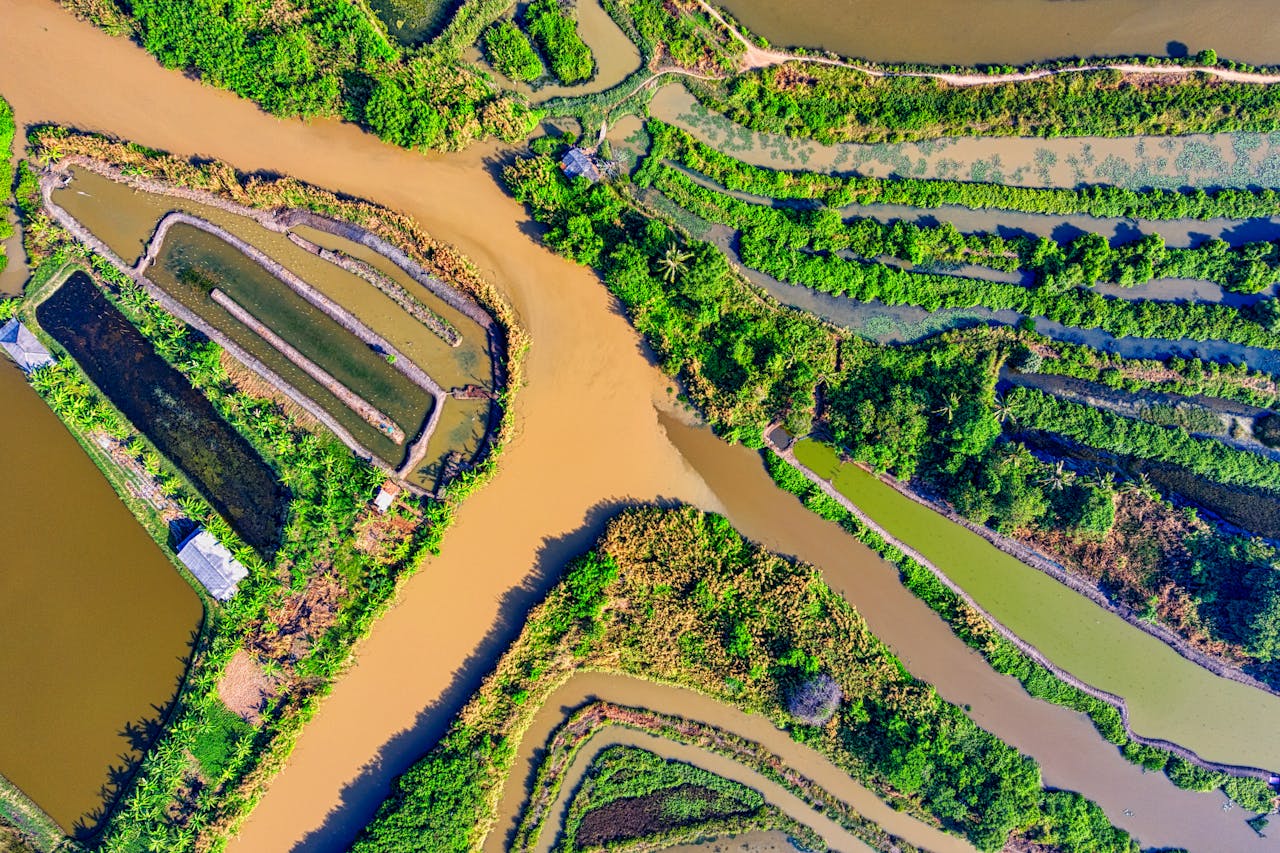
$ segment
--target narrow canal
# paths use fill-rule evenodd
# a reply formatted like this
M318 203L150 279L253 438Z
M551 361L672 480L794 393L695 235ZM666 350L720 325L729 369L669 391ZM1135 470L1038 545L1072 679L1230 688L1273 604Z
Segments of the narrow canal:
M232 850L342 850L384 796L390 781L429 748L519 628L522 615L551 584L566 559L586 548L614 508L634 500L682 500L723 511L750 536L816 561L864 612L875 631L924 679L938 683L948 700L971 704L977 721L1039 759L1049 783L1078 788L1101 802L1114 820L1142 832L1144 842L1202 849L1267 850L1236 814L1222 812L1220 796L1186 794L1128 764L1077 715L1029 699L1014 682L994 674L856 542L831 528L820 552L801 549L803 532L821 522L777 489L745 486L764 476L757 460L710 437L696 454L664 427L658 413L673 409L673 391L596 277L537 246L524 211L493 181L492 169L505 152L481 145L461 154L428 156L391 149L352 127L326 121L282 121L264 114L251 104L164 70L132 44L104 35L43 0L11 0L0 42L0 76L21 123L56 121L108 132L168 151L219 157L242 169L274 170L411 213L433 236L456 245L509 295L534 339L516 412L519 433L505 454L496 477L462 506L441 555L407 586L398 606L378 623L355 664L324 703ZM49 73L41 57L60 52L96 56L94 65L68 63ZM1256 733L1237 732L1243 744Z

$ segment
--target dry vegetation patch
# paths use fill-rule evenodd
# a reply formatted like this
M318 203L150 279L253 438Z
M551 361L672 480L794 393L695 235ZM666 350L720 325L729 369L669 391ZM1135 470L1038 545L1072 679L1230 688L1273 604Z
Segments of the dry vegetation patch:
M278 683L276 679L268 676L246 651L238 650L228 663L218 684L218 695L227 708L252 725L257 726L261 721L261 712L266 702L278 694Z

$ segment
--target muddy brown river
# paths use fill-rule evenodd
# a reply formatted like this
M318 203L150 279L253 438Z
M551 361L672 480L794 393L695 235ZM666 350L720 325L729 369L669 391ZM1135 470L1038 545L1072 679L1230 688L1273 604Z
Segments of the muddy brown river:
M78 22L47 0L8 0L0 36L0 80L21 124L55 121L114 134L173 152L218 157L244 170L273 170L408 212L435 236L459 247L511 298L534 341L526 363L527 383L517 402L518 434L505 452L495 478L462 506L442 553L408 584L397 607L377 624L355 662L298 741L294 754L230 848L236 852L342 850L387 793L390 782L432 744L516 632L526 609L554 582L559 566L590 543L613 510L632 501L687 501L726 512L747 535L818 564L918 676L934 683L950 701L970 704L976 721L1040 760L1048 783L1082 790L1149 845L1179 845L1195 850L1271 850L1244 825L1241 814L1222 812L1220 794L1189 794L1125 762L1079 715L1030 699L1012 680L996 675L898 582L891 570L874 555L773 487L752 452L728 446L670 413L675 395L598 279L541 248L522 209L504 194L491 174L505 152L481 145L461 154L424 156L391 148L351 127L328 121L284 121L265 115L249 103L164 70L136 47ZM90 57L95 61L47 65L50 55Z

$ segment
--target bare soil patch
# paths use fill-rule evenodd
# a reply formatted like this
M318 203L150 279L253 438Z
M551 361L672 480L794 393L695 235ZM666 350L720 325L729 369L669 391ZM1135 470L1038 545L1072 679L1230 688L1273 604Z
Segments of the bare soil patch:
M236 652L227 666L218 685L219 697L230 710L252 725L259 725L261 712L266 701L277 694L277 685L275 679L269 677L244 649Z

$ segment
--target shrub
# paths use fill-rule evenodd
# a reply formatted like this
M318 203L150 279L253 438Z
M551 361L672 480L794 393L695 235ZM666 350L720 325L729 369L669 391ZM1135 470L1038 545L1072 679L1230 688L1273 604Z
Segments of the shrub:
M527 29L536 41L548 61L555 76L566 85L582 82L593 76L594 64L590 49L578 35L576 20L564 11L555 0L533 0L526 12Z
M1268 414L1259 417L1253 424L1253 434L1261 442L1273 448L1280 448L1280 415L1274 414Z
M483 39L486 56L497 71L513 81L532 81L542 76L544 72L542 63L526 35L512 21L503 21L494 25L485 32Z

